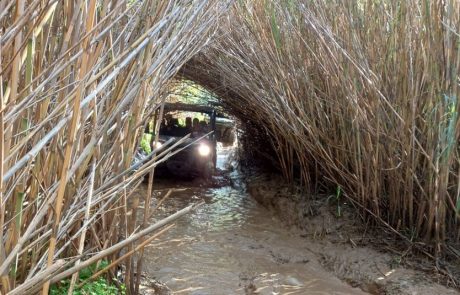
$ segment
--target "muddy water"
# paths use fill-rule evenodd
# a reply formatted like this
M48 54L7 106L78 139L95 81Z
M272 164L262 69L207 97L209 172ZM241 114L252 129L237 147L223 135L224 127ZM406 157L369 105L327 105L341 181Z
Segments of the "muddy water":
M363 292L350 287L322 269L318 263L310 259L311 255L305 241L295 229L287 229L282 223L254 201L245 191L244 183L237 172L228 173L232 180L219 188L200 187L198 182L190 183L184 182L178 183L162 180L157 184L157 189L178 188L185 188L185 191L175 193L165 204L153 219L158 219L186 206L192 202L204 201L206 203L194 212L180 219L174 228L150 245L146 250L144 270L149 276L165 283L176 294L363 294ZM224 167L226 158L225 153L218 158L219 166Z

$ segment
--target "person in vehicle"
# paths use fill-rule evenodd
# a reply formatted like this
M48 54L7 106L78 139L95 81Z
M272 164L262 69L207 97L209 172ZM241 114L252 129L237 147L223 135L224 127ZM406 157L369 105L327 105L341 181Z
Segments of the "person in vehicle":
M173 118L171 121L171 135L174 136L181 136L181 128L179 124L179 120L177 118Z
M207 133L209 129L207 124L206 121L200 121L200 131L202 134L206 134Z
M160 128L160 134L168 136L171 136L172 134L172 120L173 118L171 114L166 114L164 119L162 120Z
M193 128L192 123L192 118L190 117L186 117L185 122L185 132L186 134L191 133Z
M200 131L199 119L198 118L194 118L192 122L192 137L196 137L199 133Z

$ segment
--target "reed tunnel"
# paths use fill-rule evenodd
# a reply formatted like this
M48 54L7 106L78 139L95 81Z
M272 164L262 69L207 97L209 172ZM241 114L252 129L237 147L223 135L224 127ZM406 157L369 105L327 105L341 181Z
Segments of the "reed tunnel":
M329 202L352 204L362 220L377 227L381 226L405 247L427 256L431 266L455 285L460 286L458 268L444 266L459 257L460 225L459 88L460 58L459 49L460 1L390 1L215 0L139 1L124 0L48 1L5 0L0 2L0 256L1 293L18 294L47 293L64 279L70 292L82 283L78 274L88 266L90 273L110 272L113 279L119 259L127 261L124 277L131 293L138 291L142 262L143 247L160 226L149 223L151 195L155 168L175 151L136 159L139 144L152 151L151 138L144 141L144 130L153 132L147 121L164 107L174 83L191 83L211 92L222 111L237 119L241 130L242 154L248 165L264 166L280 172L286 182L300 188L303 202L319 197ZM148 193L140 196L137 190L145 177L150 181ZM212 154L208 146L204 144L193 150L204 157ZM173 214L170 222L194 210L193 206ZM280 265L286 259L275 255ZM141 220L136 219L140 211L145 215Z

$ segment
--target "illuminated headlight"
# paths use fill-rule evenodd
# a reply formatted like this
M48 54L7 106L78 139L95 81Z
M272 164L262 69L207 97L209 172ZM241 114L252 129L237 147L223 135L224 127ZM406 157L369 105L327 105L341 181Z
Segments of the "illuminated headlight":
M155 149L158 149L162 147L163 143L162 143L158 141L158 143L157 141L154 145Z
M198 146L198 151L199 155L205 157L203 156L208 156L210 154L211 150L209 146L205 144L200 144L199 148Z

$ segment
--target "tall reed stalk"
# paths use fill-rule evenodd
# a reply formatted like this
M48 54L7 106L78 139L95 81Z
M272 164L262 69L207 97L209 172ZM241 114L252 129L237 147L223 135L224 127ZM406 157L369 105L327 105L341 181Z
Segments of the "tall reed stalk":
M221 37L202 53L194 57L181 72L182 76L206 86L218 93L229 110L244 120L264 127L269 142L277 153L279 166L288 180L293 180L297 170L304 186L312 189L321 184L330 187L340 187L344 194L362 208L364 215L373 217L396 230L406 239L424 244L438 257L444 253L459 256L447 244L459 245L460 233L460 164L459 149L460 123L458 112L460 97L460 2L455 0L439 1L414 1L372 0L356 1L244 0L237 3L221 26Z
M72 276L72 289L82 268L105 259L117 261L123 248L141 250L145 244L143 235L159 229L142 222L139 227L137 213L142 213L138 198L133 192L146 174L150 173L157 163L169 157L173 148L166 145L166 151L133 166L133 158L144 126L168 95L165 86L183 64L205 46L214 33L217 21L228 5L222 1L202 0L156 1L116 0L0 0L0 162L0 260L1 292L5 294L9 292L27 294L41 290L44 294L48 293L50 282ZM140 269L132 269L125 279L137 283ZM128 270L135 254L123 257ZM128 286L129 293L135 292L137 287L133 283ZM172 221L181 214L167 220ZM149 216L148 206L144 209Z

